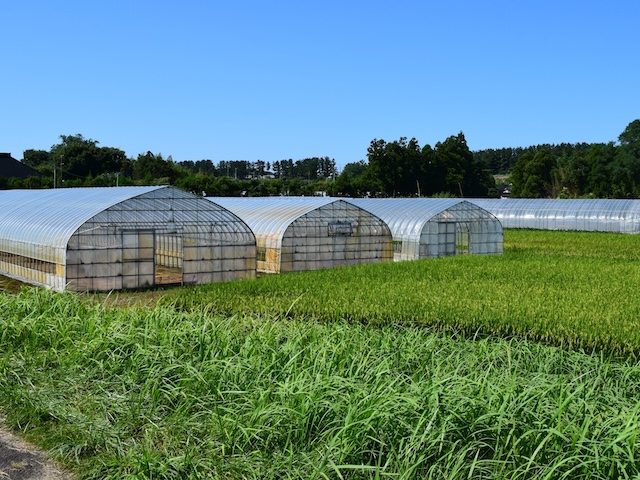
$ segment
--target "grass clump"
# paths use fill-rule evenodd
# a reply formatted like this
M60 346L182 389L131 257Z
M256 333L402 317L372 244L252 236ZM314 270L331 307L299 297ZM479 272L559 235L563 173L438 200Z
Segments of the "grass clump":
M348 479L499 478L631 478L640 475L636 441L640 432L640 367L635 362L556 348L522 339L447 335L441 331L411 325L346 322L314 322L296 318L276 318L266 315L212 316L201 311L181 312L160 305L153 309L116 309L88 303L76 296L31 289L16 296L0 295L2 334L0 341L0 403L9 422L53 451L82 478L261 478Z

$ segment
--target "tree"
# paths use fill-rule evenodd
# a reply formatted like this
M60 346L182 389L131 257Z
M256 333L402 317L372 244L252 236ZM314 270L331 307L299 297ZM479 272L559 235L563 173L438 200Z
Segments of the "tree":
M627 153L640 160L640 120L637 119L631 122L619 136L618 138L621 148Z
M492 176L486 171L481 162L476 160L468 147L464 135L461 131L458 135L448 137L444 142L436 144L434 157L435 161L434 173L437 179L435 187L440 186L442 192L458 196L487 196L495 186L495 182Z
M369 181L374 188L379 185L381 191L390 196L414 196L418 194L420 181L425 178L425 171L423 157L418 141L414 138L408 141L406 137L402 137L397 141L388 143L383 140L374 139L368 149L369 171Z
M589 167L585 192L598 198L606 198L613 195L613 188L610 171L615 157L616 148L613 142L606 143L592 144L586 152L585 157Z
M620 144L616 150L615 155L610 167L611 179L613 195L617 197L636 197L640 195L640 120L633 120L618 137Z
M164 159L160 153L156 155L149 151L145 154L139 154L136 161L133 164L133 175L134 179L146 184L164 183L175 184L177 179L183 176L178 165L171 161Z
M59 173L65 176L67 180L76 179L82 180L87 177L110 173L122 172L127 174L131 174L131 166L124 151L111 147L98 147L99 142L91 139L86 139L80 134L75 135L61 135L61 143L52 146L49 156L49 160Z
M341 173L337 178L333 187L334 191L339 195L344 196L356 197L363 196L368 190L364 184L365 174L367 170L368 166L363 160L360 161L346 164Z
M562 191L567 196L575 198L584 194L586 190L590 167L589 162L586 157L586 153L582 150L576 150L572 155L564 155L557 160L554 190L553 194L557 195Z
M514 167L511 177L513 185L512 190L512 196L516 197L531 198L542 198L551 196L553 191L553 175L552 171L555 166L555 159L549 150L542 149L534 154L527 152L522 155Z
M29 149L24 151L22 163L26 165L35 169L39 169L42 167L50 167L51 165L50 152L43 150L37 150Z

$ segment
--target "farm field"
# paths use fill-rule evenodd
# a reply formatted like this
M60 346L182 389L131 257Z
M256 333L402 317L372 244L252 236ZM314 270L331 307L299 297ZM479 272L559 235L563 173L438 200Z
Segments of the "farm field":
M638 236L600 233L509 230L505 236L505 254L501 256L461 256L397 263L392 266L382 264L268 277L255 281L245 281L174 290L163 297L162 303L184 310L227 314L250 314L313 320L324 322L345 321L370 325L434 326L458 333L475 334L493 334L533 339L568 348L604 350L615 354L634 355L640 353L640 303L636 298L640 285L640 244Z
M640 285L638 236L556 232L506 231L503 257L459 257L262 277L254 280L109 298L56 293L38 289L0 295L0 410L11 426L50 451L81 478L188 478L421 479L426 478L575 479L634 478L640 475L640 377L637 291Z

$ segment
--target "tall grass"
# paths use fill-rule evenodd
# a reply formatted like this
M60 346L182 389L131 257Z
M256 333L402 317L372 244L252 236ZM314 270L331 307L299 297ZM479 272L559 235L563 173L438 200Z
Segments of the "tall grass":
M640 303L635 300L640 287L640 247L637 236L595 233L507 231L505 238L505 255L496 257L453 257L386 265L364 265L351 268L264 277L255 280L213 285L176 291L165 297L165 303L174 305L181 310L200 310L227 315L251 313L331 322L344 320L358 323L438 326L460 332L520 336L569 348L605 351L622 355L637 355L640 351Z
M254 280L168 291L158 306L111 307L72 295L30 288L18 294L0 293L0 409L9 424L54 453L81 478L352 479L599 479L640 477L638 442L640 431L640 369L635 360L640 342L635 294L639 285L637 236L508 231L504 257L461 257L266 277Z
M225 317L159 307L152 309L109 309L72 296L31 289L16 296L0 295L0 403L9 422L54 452L82 478L358 479L568 478L632 478L640 475L637 441L640 430L640 367L630 359L615 361L603 355L590 355L517 339L455 337L425 327L358 323L339 321L322 323L257 315Z

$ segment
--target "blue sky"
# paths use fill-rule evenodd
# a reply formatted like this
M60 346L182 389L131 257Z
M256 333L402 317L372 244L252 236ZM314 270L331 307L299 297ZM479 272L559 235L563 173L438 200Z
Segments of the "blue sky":
M534 145L544 143L613 142L630 122L640 117L640 1L542 0L307 1L101 0L14 1L0 0L3 37L1 90L0 149L19 159L26 148L49 150L64 135L82 134L104 146L122 148L130 158L149 151L176 160L296 160L314 156L334 158L339 166L366 158L367 148L373 139L396 140L404 136L432 146L462 131L471 150Z

